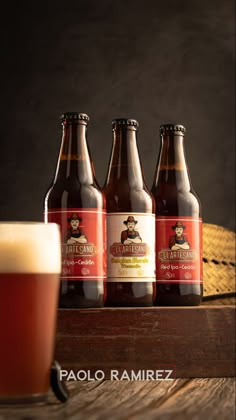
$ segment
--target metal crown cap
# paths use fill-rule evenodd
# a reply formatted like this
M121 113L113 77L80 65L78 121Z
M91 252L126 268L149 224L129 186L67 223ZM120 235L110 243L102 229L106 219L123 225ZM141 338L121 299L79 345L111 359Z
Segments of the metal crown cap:
M178 132L183 134L184 135L186 131L186 129L183 125L179 124L164 124L160 126L160 132L161 134L168 133Z
M112 128L115 128L115 126L131 126L137 129L138 129L139 125L138 121L134 119L122 118L119 118L112 120Z
M89 122L89 117L88 115L84 113L74 112L66 112L62 114L61 117L62 122L65 121L74 121L78 120L79 121L83 121L87 123Z

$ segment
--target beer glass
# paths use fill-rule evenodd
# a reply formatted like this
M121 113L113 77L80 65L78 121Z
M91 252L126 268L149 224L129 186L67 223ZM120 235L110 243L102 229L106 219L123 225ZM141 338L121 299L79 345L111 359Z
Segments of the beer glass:
M0 229L0 404L46 402L50 384L50 372L54 351L56 321L59 287L59 277L61 266L60 234L58 226L52 222L48 224L29 222L0 222Z

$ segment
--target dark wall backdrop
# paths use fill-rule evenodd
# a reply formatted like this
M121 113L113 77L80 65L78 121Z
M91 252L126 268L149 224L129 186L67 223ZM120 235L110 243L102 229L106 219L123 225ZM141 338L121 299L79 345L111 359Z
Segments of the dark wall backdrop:
M99 183L104 183L111 146L111 120L115 117L130 117L139 120L138 143L147 183L151 187L159 148L159 124L173 121L184 124L188 129L185 142L187 158L193 184L202 201L204 221L234 229L235 176L234 145L234 4L233 0L140 1L84 0L64 2L12 1L1 10L1 101L0 172L1 193L0 198L0 220L42 220L44 194L53 179L61 138L60 114L64 111L78 111L88 113L91 119L88 131L88 138Z

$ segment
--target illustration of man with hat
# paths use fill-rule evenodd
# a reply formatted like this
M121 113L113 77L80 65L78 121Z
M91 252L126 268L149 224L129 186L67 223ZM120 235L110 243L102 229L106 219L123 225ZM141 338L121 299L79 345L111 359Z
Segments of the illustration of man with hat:
M178 221L177 221L173 227L172 225L172 229L175 231L175 235L171 236L169 239L169 248L172 250L186 249L190 249L190 246L188 242L187 237L183 235L183 232L186 227L187 226L184 226L182 222Z
M69 230L67 232L67 244L86 243L87 241L87 239L83 231L83 229L79 228L79 225L82 220L78 215L77 213L73 213L68 219L68 223L69 222L71 226Z
M136 230L135 229L135 225L139 222L132 216L128 216L127 220L123 222L127 227L127 229L121 232L121 243L124 244L138 243L142 242L142 240L138 231Z

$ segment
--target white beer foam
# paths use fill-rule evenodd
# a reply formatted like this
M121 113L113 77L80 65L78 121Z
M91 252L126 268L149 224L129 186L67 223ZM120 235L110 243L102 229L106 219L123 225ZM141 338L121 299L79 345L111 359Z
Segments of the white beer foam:
M60 233L57 225L52 223L46 224L42 223L12 222L2 222L0 225L0 273L60 273L61 269Z

